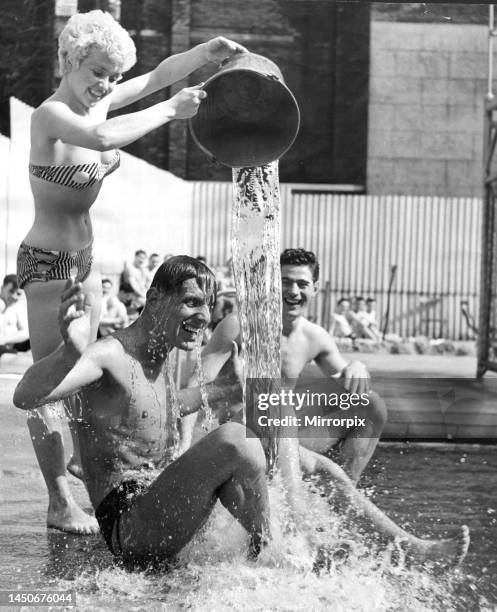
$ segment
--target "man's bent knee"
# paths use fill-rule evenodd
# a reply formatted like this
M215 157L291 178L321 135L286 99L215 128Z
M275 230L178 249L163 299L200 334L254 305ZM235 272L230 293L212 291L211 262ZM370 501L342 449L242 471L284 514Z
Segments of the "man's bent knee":
M256 469L266 470L266 460L262 446L258 438L250 436L249 430L243 424L230 422L220 426L217 431L218 435L217 443L223 447L228 453L232 460L240 459L244 462L248 462Z

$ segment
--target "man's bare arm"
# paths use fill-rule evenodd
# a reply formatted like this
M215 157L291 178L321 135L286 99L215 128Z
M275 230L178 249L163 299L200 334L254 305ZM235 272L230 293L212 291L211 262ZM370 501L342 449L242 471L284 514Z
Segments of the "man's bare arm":
M349 362L341 355L335 342L327 332L321 327L314 325L311 332L310 337L311 342L316 346L317 354L314 359L316 363L325 376L333 376L342 379L344 384L345 389L353 393L365 393L369 391L369 373L366 367L362 362L355 360Z
M67 397L82 387L99 379L102 375L102 369L99 363L100 348L94 345L87 348L90 336L90 315L94 297L90 294L84 296L80 284L70 279L66 285L59 311L59 325L64 342L49 355L33 364L26 372L15 390L13 401L18 408L31 409L48 402Z
M209 406L214 410L229 411L229 407L233 405L239 405L242 400L242 379L243 373L238 354L238 348L235 342L232 342L230 355L229 355L232 366L229 373L225 376L215 378L215 380L205 384L205 388L207 395ZM198 385L198 378L194 373L190 378L188 387L183 389L178 392L178 397L182 404L182 417L197 411L202 405L201 389ZM215 370L213 369L208 373L212 374ZM224 365L224 359L221 366ZM205 379L207 377L204 372Z

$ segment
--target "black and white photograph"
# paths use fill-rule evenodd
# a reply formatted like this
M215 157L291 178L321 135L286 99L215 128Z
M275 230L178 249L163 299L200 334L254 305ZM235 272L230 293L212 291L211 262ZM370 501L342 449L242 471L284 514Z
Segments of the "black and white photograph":
M317 0L0 0L0 608L16 610L315 612L496 612L497 603L497 5L486 3Z

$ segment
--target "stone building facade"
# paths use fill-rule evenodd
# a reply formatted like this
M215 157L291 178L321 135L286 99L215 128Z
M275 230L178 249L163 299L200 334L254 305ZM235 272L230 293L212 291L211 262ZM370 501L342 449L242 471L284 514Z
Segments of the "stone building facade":
M339 4L325 0L262 0L256 3L240 3L224 0L175 0L165 3L160 0L122 2L121 21L134 35L138 49L139 63L134 71L141 72L152 67L164 56L185 50L216 35L224 35L240 42L254 52L268 57L279 66L289 87L295 95L301 110L302 122L298 138L291 150L280 163L280 178L287 181L317 183L366 183L366 166L367 104L370 6ZM200 152L190 137L185 123L174 122L130 147L130 151L164 167L184 178L202 180L230 180L229 169L212 163ZM206 80L213 72L213 67L207 67L176 86L174 90ZM157 94L156 99L162 99L164 94Z
M471 4L379 3L340 2L336 0L265 0L243 3L232 0L120 0L120 21L134 36L140 60L129 76L152 69L161 59L219 34L231 37L276 62L300 105L302 120L299 136L292 148L280 162L280 180L295 183L353 185L366 193L455 196L480 196L481 190L483 130L483 102L486 90L488 6ZM0 130L8 135L8 96L13 95L32 105L38 105L53 90L56 41L54 34L62 24L60 18L53 18L53 0L2 0L0 7ZM171 122L128 147L128 151L189 180L230 180L230 169L210 162L195 145L184 122ZM183 86L198 83L212 74L212 67L197 72L169 92L160 92L134 106L138 108L157 102ZM109 0L78 0L79 11L108 7Z

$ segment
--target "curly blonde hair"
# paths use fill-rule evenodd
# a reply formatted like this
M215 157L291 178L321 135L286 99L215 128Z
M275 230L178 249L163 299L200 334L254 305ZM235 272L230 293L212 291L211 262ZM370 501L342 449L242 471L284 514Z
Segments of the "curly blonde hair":
M77 13L70 18L59 36L59 46L58 53L60 70L62 74L69 72L72 66L78 67L85 58L95 49L101 50L108 54L109 58L122 66L122 72L126 71L136 63L136 53L135 44L126 30L108 13L98 10L93 10L86 13Z

